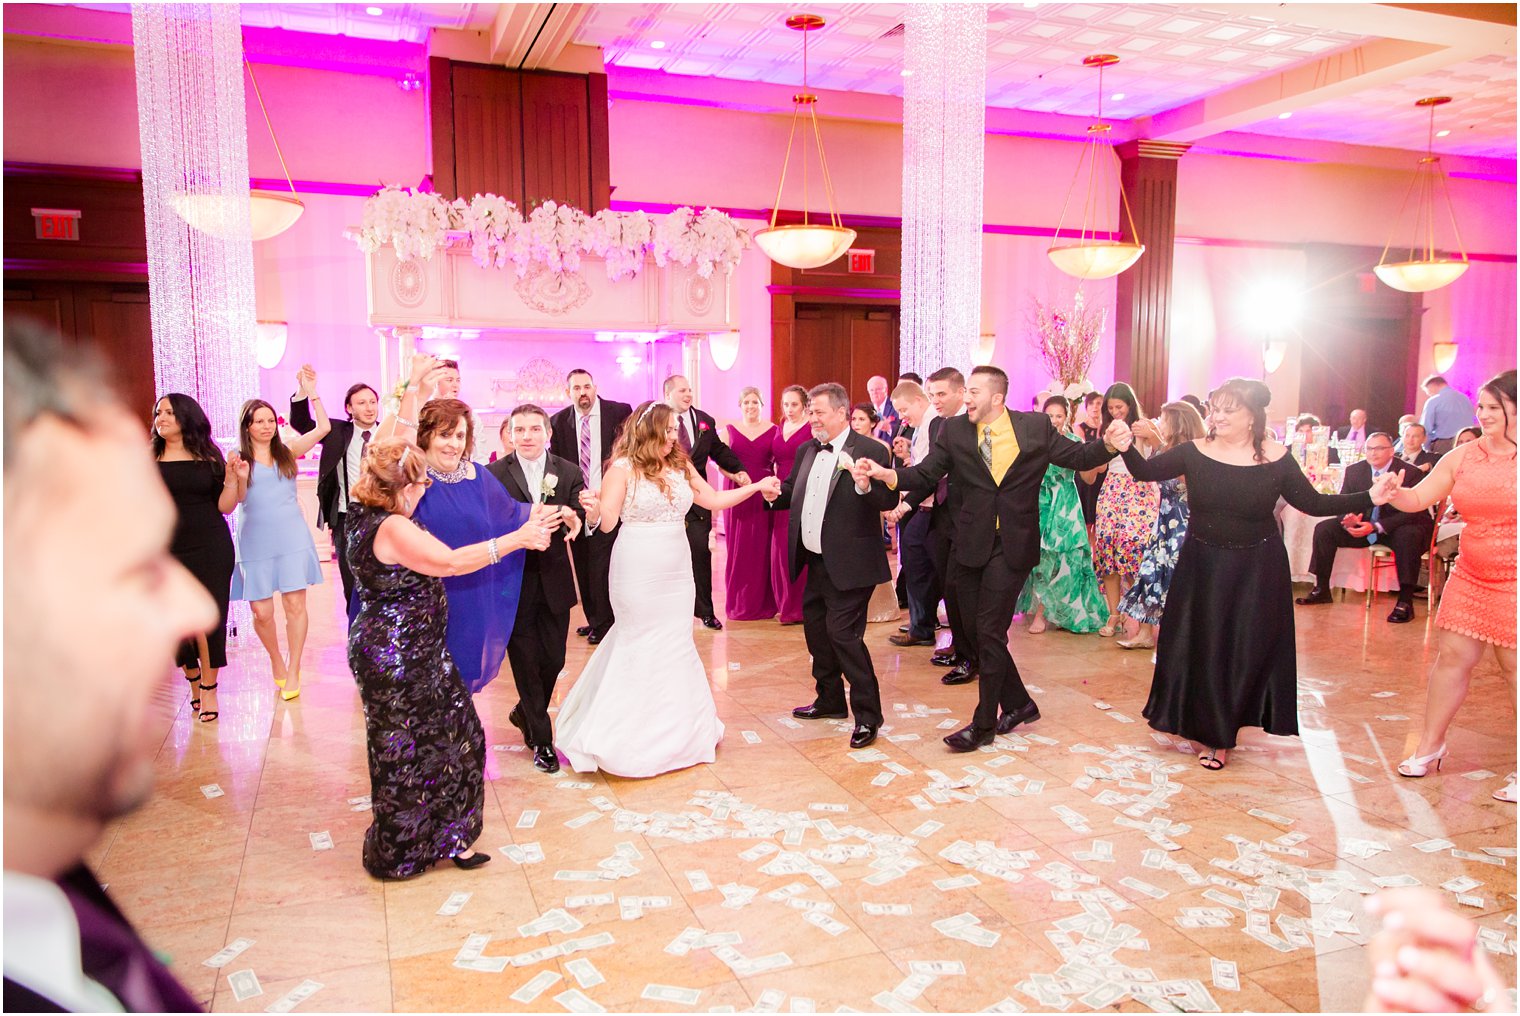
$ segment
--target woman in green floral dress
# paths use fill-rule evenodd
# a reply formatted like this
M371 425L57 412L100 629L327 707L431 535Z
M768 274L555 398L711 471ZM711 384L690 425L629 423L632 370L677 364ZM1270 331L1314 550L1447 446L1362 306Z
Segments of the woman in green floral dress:
M1078 633L1092 633L1103 626L1108 610L1093 568L1091 551L1073 470L1052 464L1047 467L1040 490L1041 551L1039 564L1031 571L1017 605L1018 613L1034 612L1029 631L1037 635L1050 625ZM1069 429L1070 405L1063 396L1047 397L1043 407L1059 434L1075 442L1079 440Z

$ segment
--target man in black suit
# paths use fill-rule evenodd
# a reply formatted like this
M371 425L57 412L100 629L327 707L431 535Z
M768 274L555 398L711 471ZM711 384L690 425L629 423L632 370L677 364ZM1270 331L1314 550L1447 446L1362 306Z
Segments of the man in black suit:
M717 436L715 418L692 406L694 394L688 379L678 374L664 380L663 399L676 413L680 430L678 440L688 455L698 475L706 479L709 458L742 486L752 482L735 452ZM722 623L716 618L712 597L712 558L709 541L712 525L712 512L693 503L686 517L686 534L691 553L696 592L693 612L709 630L722 630Z
M321 441L317 485L318 515L317 525L329 528L342 583L345 611L352 598L354 581L344 548L344 528L351 490L361 474L363 456L370 440L378 435L380 404L377 392L364 382L350 386L345 396L344 408L349 420L333 420L330 433ZM307 397L298 394L290 399L290 423L299 433L308 433L316 427Z
M932 489L948 474L958 488L954 547L960 608L975 625L980 673L979 702L971 724L944 739L952 751L972 751L1020 725L1040 718L1038 708L1025 689L1006 644L1018 595L1040 554L1039 487L1050 462L1072 469L1090 469L1117 454L1111 443L1127 435L1127 427L1117 422L1103 444L1078 445L1061 437L1043 413L1007 411L1008 377L1000 368L985 366L974 369L965 395L967 416L948 419L927 458L916 466L892 470L865 460L856 460L855 478L885 480L891 488Z
M849 682L849 709L855 719L850 748L862 748L875 741L882 719L879 685L870 655L864 643L868 604L874 587L891 577L880 543L880 514L895 507L899 496L880 482L850 479L851 464L867 460L884 469L888 451L873 439L856 434L849 426L850 399L842 384L825 383L810 390L810 420L814 441L804 444L778 496L766 498L769 510L791 509L787 544L789 573L795 579L807 568L803 607L805 640L811 657L816 689L815 702L792 710L801 719L844 718L847 714L843 681Z
M1428 448L1428 435L1425 427L1417 422L1407 426L1403 434L1401 459L1415 466L1423 474L1428 474L1435 464L1439 461L1441 456Z
M501 427L515 450L485 468L503 484L514 499L522 503L559 505L566 525L555 528L547 550L526 552L516 619L507 652L520 701L507 718L522 731L526 744L532 749L534 766L547 774L560 771L547 708L565 661L570 612L577 599L566 539L573 541L588 521L579 499L585 487L580 470L573 462L548 452L549 416L541 407L529 404L516 407Z
M931 513L929 525L930 540L929 547L938 585L942 589L952 640L951 644L930 658L932 663L952 668L940 679L947 685L966 684L978 678L975 632L960 610L954 579L953 546L957 488L946 478L941 479L935 498L938 510ZM940 420L931 436L931 442L937 442L945 420L965 413L965 377L957 368L945 367L932 373L928 380L928 395Z
M596 382L586 369L574 369L567 375L567 392L571 405L555 414L550 421L550 449L553 454L578 465L587 489L599 493L603 472L610 460L615 442L632 409L629 404L598 398ZM577 580L587 624L577 629L577 633L595 645L604 638L614 621L608 586L611 553L618 529L603 534L592 527L570 546Z
M1330 580L1337 550L1343 547L1387 546L1392 549L1400 587L1396 605L1386 620L1392 623L1407 623L1414 618L1413 598L1418 586L1421 557L1429 547L1434 521L1427 511L1405 513L1389 505L1375 506L1369 518L1356 514L1321 521L1315 526L1311 566L1316 582L1308 595L1295 599L1300 606L1331 603ZM1425 476L1417 467L1394 456L1392 436L1384 432L1374 432L1368 435L1364 449L1365 459L1346 467L1340 493L1355 493L1370 490L1377 478L1390 471L1396 472L1402 477L1402 486L1412 487Z

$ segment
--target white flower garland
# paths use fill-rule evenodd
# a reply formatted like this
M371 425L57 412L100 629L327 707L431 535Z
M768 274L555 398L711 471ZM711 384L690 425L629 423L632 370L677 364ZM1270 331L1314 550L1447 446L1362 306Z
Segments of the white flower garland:
M555 272L578 273L583 255L602 257L609 279L616 281L637 275L650 254L660 268L672 263L694 267L702 278L711 278L715 267L731 273L750 242L750 234L723 212L707 207L699 213L686 206L664 215L650 216L641 211L626 213L603 210L593 215L550 201L537 206L525 217L513 202L489 193L448 203L439 195L389 185L365 201L362 224L355 242L367 254L390 244L400 261L428 260L456 236L468 236L474 262L482 267L506 268L511 263L521 278L536 264Z

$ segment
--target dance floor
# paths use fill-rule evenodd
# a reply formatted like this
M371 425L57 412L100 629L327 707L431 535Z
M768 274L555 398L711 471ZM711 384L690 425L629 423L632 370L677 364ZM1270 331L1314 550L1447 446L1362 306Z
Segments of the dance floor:
M1368 975L1361 896L1377 885L1425 883L1474 920L1508 983L1515 980L1516 806L1490 800L1517 762L1514 695L1490 658L1478 673L1440 774L1401 780L1393 767L1414 748L1434 636L1419 600L1417 624L1387 625L1388 596L1366 611L1361 596L1298 612L1301 740L1247 733L1223 772L1204 772L1179 740L1152 732L1140 717L1150 681L1149 653L1123 651L1094 635L1012 632L1012 648L1044 718L977 754L951 755L939 738L968 721L976 687L943 687L926 651L888 646L895 623L868 630L888 721L874 752L850 753L844 728L790 719L812 690L801 628L754 621L696 633L727 733L715 764L642 781L535 770L506 716L516 697L505 673L477 699L489 742L483 849L495 859L473 873L446 865L406 883L375 882L359 865L369 789L363 723L329 579L313 593L305 688L296 703L278 704L263 651L248 631L222 679L219 723L194 723L181 680L166 685L157 795L147 807L113 826L89 858L104 883L197 999L215 1011L290 1011L288 994L309 980L300 1011L754 1011L1181 1010L1358 1010ZM590 649L574 636L561 700ZM247 944L219 969L204 963L226 947Z

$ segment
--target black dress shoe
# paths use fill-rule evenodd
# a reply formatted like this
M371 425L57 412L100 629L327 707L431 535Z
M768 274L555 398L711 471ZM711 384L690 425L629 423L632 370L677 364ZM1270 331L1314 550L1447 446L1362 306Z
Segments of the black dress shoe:
M944 738L944 742L954 752L968 752L973 751L982 746L990 744L994 739L996 732L993 728L981 729L977 728L972 724Z
M804 719L844 719L849 714L843 709L833 711L822 708L816 704L809 705L795 708L792 712L793 717Z
M580 637L587 637L592 633L593 629L591 625L578 626L574 634Z
M452 858L453 863L459 868L467 870L477 868L491 861L491 856L477 851L466 858L456 856Z
M1412 602L1400 600L1387 617L1387 621L1391 623L1408 623L1414 619L1414 610Z
M889 635L889 642L893 645L900 647L934 646L935 642L933 637L916 637L910 634Z
M593 630L587 637L588 644L596 645L602 642L608 631L601 631Z
M944 685L960 685L970 683L978 679L978 671L970 666L967 661L962 661L940 678Z
M1296 598L1295 603L1299 605L1315 605L1328 604L1333 602L1332 596L1328 590L1323 590L1316 586L1305 596Z
M723 629L723 624L714 616L708 616L700 618L704 627L716 631Z
M554 748L549 745L541 745L533 747L533 765L540 771L552 774L560 771L560 765Z
M960 662L953 644L943 649L938 651L931 656L930 664L943 667L951 667Z
M1025 706L1011 713L1004 713L999 719L996 726L996 734L1006 735L1019 725L1036 721L1041 717L1036 704L1032 701Z
M525 724L521 716L520 708L520 704L510 711L508 717L509 722L519 730L523 736L525 745L528 743L528 736Z
M861 749L871 744L877 739L877 728L866 724L860 724L855 727L849 742L851 749Z

